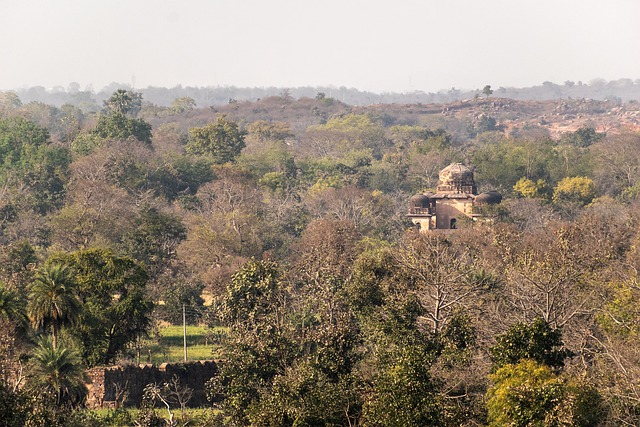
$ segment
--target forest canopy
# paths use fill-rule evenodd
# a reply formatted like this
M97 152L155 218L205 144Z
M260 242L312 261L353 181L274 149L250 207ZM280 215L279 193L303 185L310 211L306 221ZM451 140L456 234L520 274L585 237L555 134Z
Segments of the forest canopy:
M167 106L150 104L141 93L120 88L93 111L66 104L60 107L8 97L0 113L0 414L11 425L70 422L83 414L85 369L99 365L140 363L142 341L152 336L160 325L180 323L182 306L192 323L220 329L219 373L205 386L211 401L207 425L308 426L638 425L640 366L638 287L640 227L640 128L614 118L639 114L637 103L619 104L579 99L530 104L502 98L489 85L484 97L446 105L417 104L353 107L324 93L296 99L285 93L250 102L232 99L213 109L183 95ZM407 216L411 195L435 192L441 170L456 161L472 168L479 191L498 190L503 196L501 204L481 209L482 222L460 217L456 231L418 233ZM146 406L137 422L153 412Z

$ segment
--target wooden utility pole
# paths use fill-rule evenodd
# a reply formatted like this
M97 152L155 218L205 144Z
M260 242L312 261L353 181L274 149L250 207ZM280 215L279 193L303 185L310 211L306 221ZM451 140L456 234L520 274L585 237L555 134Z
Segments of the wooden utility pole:
M186 306L184 303L182 309L183 313L183 334L184 354L184 362L187 362L187 345L186 324Z

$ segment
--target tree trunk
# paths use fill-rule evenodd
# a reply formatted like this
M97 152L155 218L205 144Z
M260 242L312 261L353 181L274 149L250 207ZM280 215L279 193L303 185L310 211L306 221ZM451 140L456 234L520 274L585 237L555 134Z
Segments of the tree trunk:
M59 327L57 323L54 320L53 325L52 344L54 350L58 349L57 348L57 343L58 331Z

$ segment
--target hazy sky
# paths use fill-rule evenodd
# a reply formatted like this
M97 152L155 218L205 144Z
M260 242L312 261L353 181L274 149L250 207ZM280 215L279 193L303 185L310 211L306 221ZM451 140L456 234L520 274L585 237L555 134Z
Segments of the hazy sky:
M136 89L151 86L269 86L284 87L334 85L374 91L436 91L449 88L474 89L490 84L495 88L536 86L547 80L558 84L568 80L588 82L599 77L610 81L622 78L640 79L640 0L625 0L237 0L0 0L0 89L15 89L27 86L64 86L77 81L83 88L91 84L98 90L112 82L131 83L134 75Z

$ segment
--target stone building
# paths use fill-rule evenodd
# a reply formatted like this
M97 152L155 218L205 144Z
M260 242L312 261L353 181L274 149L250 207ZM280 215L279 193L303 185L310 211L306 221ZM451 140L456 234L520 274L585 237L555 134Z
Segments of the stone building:
M503 196L496 191L490 191L478 194L472 170L460 163L453 163L439 172L439 180L435 193L417 194L411 197L408 215L412 222L424 232L435 229L456 229L458 220L463 216L476 220L480 215L473 208L483 204L496 204L501 202Z

